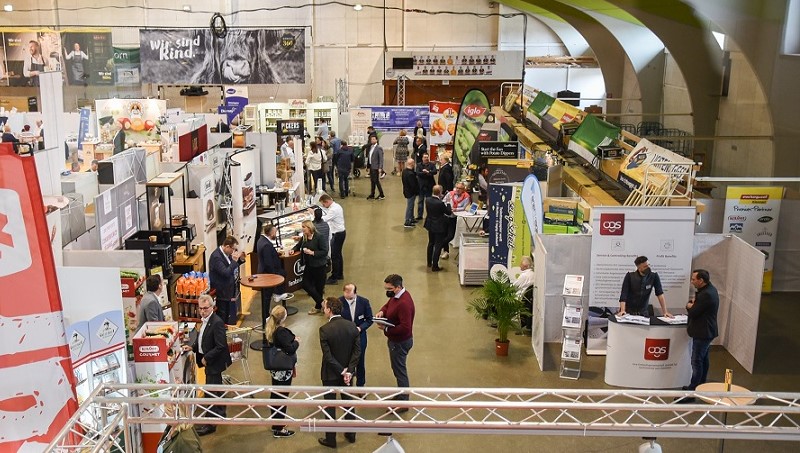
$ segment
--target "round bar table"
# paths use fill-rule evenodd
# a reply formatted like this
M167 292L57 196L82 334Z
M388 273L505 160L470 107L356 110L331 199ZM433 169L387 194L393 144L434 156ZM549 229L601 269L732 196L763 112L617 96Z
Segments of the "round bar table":
M262 291L267 289L274 288L284 283L285 279L283 276L275 274L254 274L249 277L241 279L240 284L252 289ZM265 301L262 297L262 326L270 311L270 301ZM256 350L262 350L268 343L265 338L251 343L250 348ZM298 310L294 307L286 307L285 301L282 301L283 306L287 309L287 314L295 314Z

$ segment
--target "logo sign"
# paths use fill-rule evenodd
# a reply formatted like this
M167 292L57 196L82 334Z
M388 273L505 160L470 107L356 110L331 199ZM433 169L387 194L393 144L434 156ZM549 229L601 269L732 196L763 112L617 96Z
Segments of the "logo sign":
M277 120L276 124L278 133L281 136L300 136L303 134L303 130L304 122L301 120Z
M486 142L479 142L478 146L479 148L479 157L482 159L493 159L497 158L502 159L517 159L519 152L518 142L494 142L488 141Z
M69 346L71 353L72 357L79 357L85 343L85 339L83 335L76 331L77 332L73 332L69 342Z
M729 231L733 233L742 233L744 225L744 223L731 223L729 227Z
M98 329L95 334L99 339L103 341L109 345L119 327L108 319L104 319L101 325Z
M617 235L619 236L624 235L624 231L625 215L622 213L617 214L607 213L602 213L600 217L600 235Z
M285 49L290 49L295 46L296 40L295 36L289 33L286 33L282 35L281 40L281 46Z
M741 201L746 202L757 204L762 204L766 203L769 199L769 195L763 194L743 194L740 198Z
M294 267L294 271L295 275L300 276L302 276L304 272L305 266L299 259L295 262Z
M139 351L141 354L145 354L158 353L160 352L159 346L155 345L143 345L139 347Z
M465 115L471 118L478 118L482 116L487 109L484 107L473 104L471 104L464 107L464 111Z
M758 222L764 223L768 223L772 221L773 219L773 217L769 216L763 216L759 218L758 217Z
M29 268L32 263L32 259L28 241L26 228L19 196L16 191L9 189L0 189L0 277L17 273Z
M757 247L769 247L771 246L771 242L756 242L755 245Z
M645 342L644 359L652 361L666 361L669 357L669 353L670 339L656 339L646 338Z

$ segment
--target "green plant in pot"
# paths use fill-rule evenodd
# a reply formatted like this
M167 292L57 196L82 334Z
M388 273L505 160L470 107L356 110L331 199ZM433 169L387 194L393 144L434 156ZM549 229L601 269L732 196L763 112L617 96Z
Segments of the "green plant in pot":
M481 288L477 288L478 297L468 302L466 310L478 319L492 318L497 324L496 355L507 356L509 343L508 335L511 329L517 326L520 314L529 314L524 304L522 296L518 293L518 289L511 281L507 273L498 270L486 280Z

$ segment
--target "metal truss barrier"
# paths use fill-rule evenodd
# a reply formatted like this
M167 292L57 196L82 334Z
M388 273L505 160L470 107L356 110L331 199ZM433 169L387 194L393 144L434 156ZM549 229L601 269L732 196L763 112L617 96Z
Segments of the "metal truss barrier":
M130 452L130 436L119 436L120 432L138 424L186 423L228 425L271 425L274 421L271 406L284 406L286 418L279 423L306 432L368 432L460 434L499 434L733 439L800 441L800 393L707 392L636 390L438 388L332 388L304 386L283 387L240 385L103 384L95 390L50 445L47 452L108 451L113 448ZM211 405L226 406L226 417L221 417L210 409ZM696 398L696 403L676 404L677 398ZM325 412L326 408L336 408L336 416ZM163 406L173 406L167 412L175 415L167 417ZM397 399L408 396L408 402ZM206 398L198 397L201 390ZM102 415L117 414L110 418Z

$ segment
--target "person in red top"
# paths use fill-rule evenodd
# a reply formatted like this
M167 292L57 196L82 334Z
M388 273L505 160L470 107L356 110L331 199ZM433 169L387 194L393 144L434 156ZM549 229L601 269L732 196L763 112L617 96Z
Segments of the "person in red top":
M403 286L403 280L401 276L396 274L390 274L385 278L384 283L386 294L389 299L375 316L379 318L386 318L389 323L393 324L393 328L376 322L387 338L390 360L393 373L397 381L398 387L410 387L406 364L408 354L413 346L413 324L415 313L415 308L413 300L410 294ZM402 400L409 400L408 395L400 395L395 399ZM394 412L398 413L407 412L408 408L399 408Z

